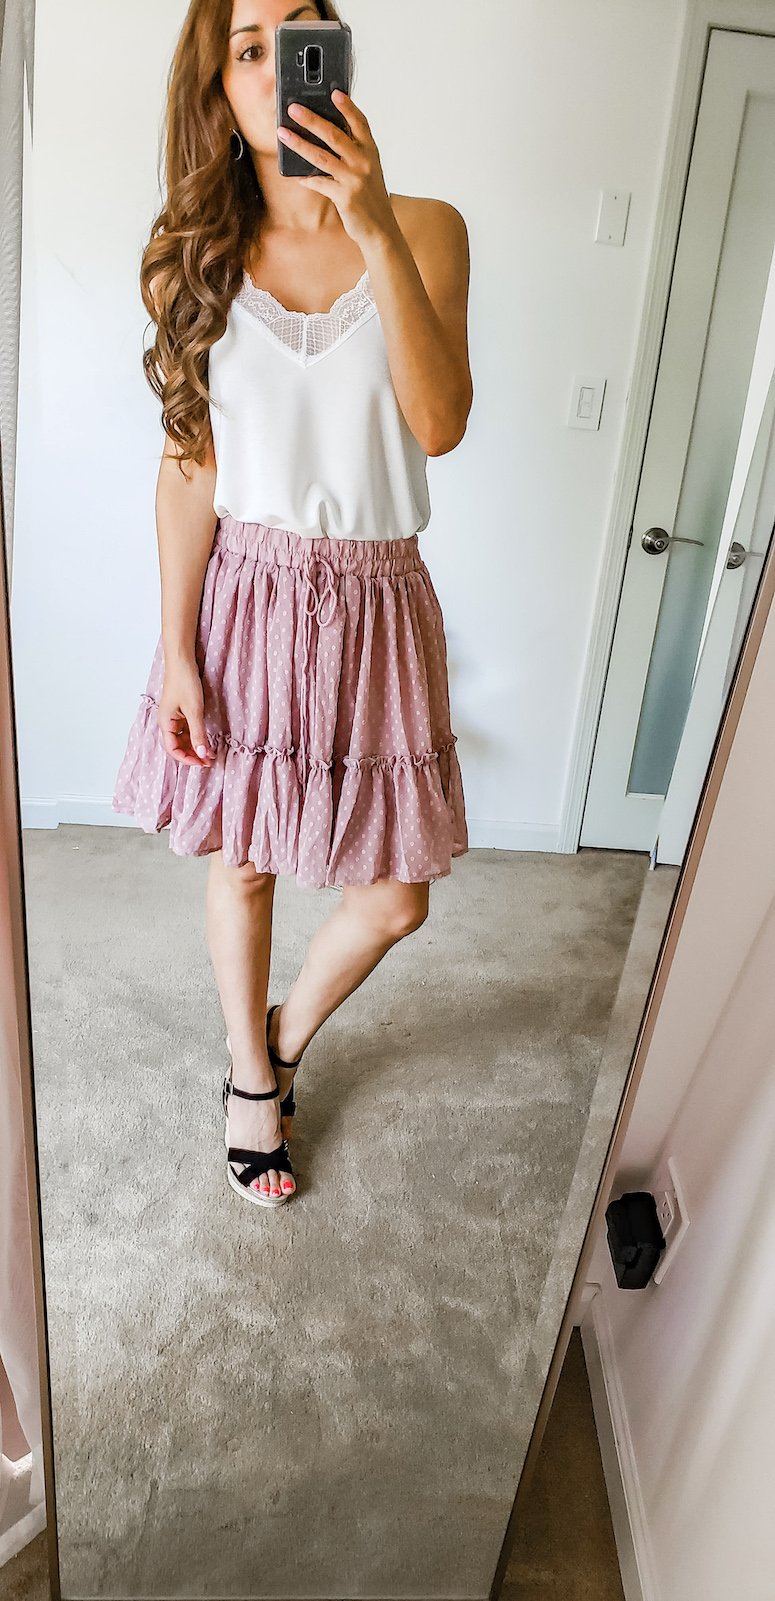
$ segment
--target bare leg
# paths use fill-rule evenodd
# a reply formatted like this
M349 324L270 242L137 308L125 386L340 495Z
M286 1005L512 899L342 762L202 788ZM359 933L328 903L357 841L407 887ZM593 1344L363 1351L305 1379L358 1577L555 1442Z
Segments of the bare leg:
M421 926L428 914L429 883L407 884L394 880L378 880L375 884L344 887L342 900L313 936L300 972L285 1001L273 1013L269 1039L273 1049L284 1061L295 1061L326 1019L359 986L396 942ZM277 1072L281 1098L285 1096L292 1080L292 1074L278 1067ZM290 1134L293 1119L283 1120L283 1136Z
M276 1081L266 1050L266 1002L270 956L275 875L257 873L251 862L240 868L226 868L221 851L210 853L206 901L206 924L208 944L231 1046L233 1061L233 1081L239 1088L254 1092L274 1089ZM232 1096L228 1097L230 1144L263 1152L275 1149L281 1138L278 1098L255 1102ZM296 1185L288 1173L271 1170L253 1181L252 1188L274 1194L291 1193Z

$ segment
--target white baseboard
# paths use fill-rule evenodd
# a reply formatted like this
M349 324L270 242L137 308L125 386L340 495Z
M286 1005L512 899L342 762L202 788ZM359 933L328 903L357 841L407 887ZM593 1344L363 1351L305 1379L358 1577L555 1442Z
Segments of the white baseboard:
M91 826L138 827L133 817L113 811L110 798L73 798L63 797L55 801L24 798L21 805L21 829L51 829L65 823ZM556 853L560 848L559 825L538 823L502 821L494 819L478 819L468 816L468 836L470 849L493 849L524 852L529 851Z
M492 819L480 819L470 815L467 819L468 840L471 849L494 849L508 851L557 853L560 849L560 834L559 825L555 824L503 821Z
M616 1352L603 1294L599 1291L584 1297L586 1306L579 1324L623 1588L626 1601L662 1601L652 1552L639 1477L616 1359Z

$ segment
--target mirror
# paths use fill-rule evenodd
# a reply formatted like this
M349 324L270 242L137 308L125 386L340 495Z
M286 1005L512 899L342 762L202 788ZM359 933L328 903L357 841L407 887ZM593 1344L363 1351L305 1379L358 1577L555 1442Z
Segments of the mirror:
M54 1597L483 1598L500 1587L512 1506L717 734L772 544L775 316L775 38L708 26L681 79L685 29L675 6L442 0L293 7L278 0L156 0L129 8L35 0L32 116L20 217L19 408L4 399L5 536L17 727L55 1488ZM330 136L348 177L288 176L277 167L275 28L286 19L313 26L322 14L352 29L351 131ZM213 440L185 473L165 448L162 406L181 441Z

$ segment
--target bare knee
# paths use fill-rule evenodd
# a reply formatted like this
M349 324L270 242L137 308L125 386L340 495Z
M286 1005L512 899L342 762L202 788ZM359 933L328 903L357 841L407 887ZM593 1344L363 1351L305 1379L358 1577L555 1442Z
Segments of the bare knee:
M429 883L406 884L393 880L379 880L374 885L346 886L343 892L344 903L358 911L385 938L396 942L417 930L427 918L429 905Z
M406 937L420 928L428 916L428 908L423 909L407 910L402 916L398 917L392 927L393 938L397 940Z
M222 852L218 851L211 854L211 870L219 873L225 882L237 893L248 895L266 893L273 890L276 880L276 874L258 872L253 863L249 861L239 866L228 866L223 862Z

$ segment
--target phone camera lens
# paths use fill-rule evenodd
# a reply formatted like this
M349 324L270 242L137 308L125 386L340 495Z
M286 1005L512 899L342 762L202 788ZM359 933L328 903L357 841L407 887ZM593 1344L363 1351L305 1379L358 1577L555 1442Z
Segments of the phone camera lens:
M322 48L318 45L307 45L304 52L304 65L305 79L306 83L318 84L322 82L323 70L323 55Z

